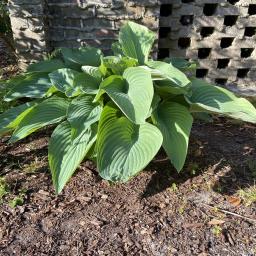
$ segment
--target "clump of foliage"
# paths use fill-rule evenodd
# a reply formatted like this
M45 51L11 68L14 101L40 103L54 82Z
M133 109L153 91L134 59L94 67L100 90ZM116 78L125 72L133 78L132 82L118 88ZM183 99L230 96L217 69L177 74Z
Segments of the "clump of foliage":
M0 116L0 134L13 132L9 142L15 142L46 126L58 124L53 132L49 142L48 157L54 185L57 193L61 191L76 169L85 158L95 160L101 177L112 182L126 182L140 172L151 160L163 146L174 167L179 171L183 168L186 157L190 132L193 121L193 113L200 113L218 114L249 122L256 123L256 111L250 102L245 99L236 97L233 93L223 88L209 84L194 77L195 64L186 61L173 58L162 61L154 61L149 57L156 35L145 27L132 22L129 22L121 28L118 41L113 44L114 55L104 57L100 49L90 48L70 49L62 48L57 51L53 58L31 65L25 73L6 82L10 89L5 96L5 101L11 101L22 98L33 99L21 105L11 108Z

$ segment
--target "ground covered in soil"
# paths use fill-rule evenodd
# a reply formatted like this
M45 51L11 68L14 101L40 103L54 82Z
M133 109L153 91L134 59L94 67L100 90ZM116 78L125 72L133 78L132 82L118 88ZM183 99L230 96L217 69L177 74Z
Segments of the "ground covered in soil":
M165 154L161 152L142 173L126 184L112 185L101 179L92 163L86 160L59 196L54 194L47 162L47 145L51 130L44 130L39 134L31 136L20 143L11 146L6 143L7 137L0 141L0 170L2 179L5 183L6 193L3 197L0 209L0 255L158 255L256 255L256 205L250 201L256 176L256 135L256 127L228 122L222 119L217 119L212 123L205 124L198 122L193 126L188 158L183 171L178 175L166 159Z

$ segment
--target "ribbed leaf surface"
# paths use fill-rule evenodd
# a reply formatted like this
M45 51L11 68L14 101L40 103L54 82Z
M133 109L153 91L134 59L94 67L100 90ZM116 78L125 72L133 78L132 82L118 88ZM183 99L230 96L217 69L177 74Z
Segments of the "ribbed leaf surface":
M93 77L98 79L100 81L102 77L102 75L99 67L97 67L85 65L86 66L82 66L82 68L81 68L83 72Z
M162 102L153 114L153 121L158 127L161 131L163 135L163 146L168 156L175 168L179 171L182 169L186 158L189 139L190 131L193 123L193 119L187 108L177 103L171 102Z
M71 125L66 121L57 126L52 135L49 143L48 154L49 164L56 193L60 193L61 191L72 175L84 158L96 139L96 129L91 130L91 127L85 130L74 140L72 139L71 134Z
M148 114L150 109L153 97L154 92L153 85L150 74L147 70L139 67L132 67L126 69L123 75L123 78L118 76L109 77L107 81L103 81L101 88L106 91L111 98L119 107L126 116L134 123L139 124L145 123Z
M99 124L97 142L97 164L101 177L108 180L116 182L125 182L135 175L145 167L157 153L162 143L162 136L160 131L154 126L148 123L137 125L131 122L125 116L120 116L121 112L112 105L106 105L103 110Z
M44 101L33 108L22 120L14 132L9 142L14 142L19 140L25 137L39 129L45 126L57 123L64 119L66 116L66 114L69 103L66 99L56 97L52 97Z
M0 115L0 135L10 131L16 128L25 115L30 111L35 103L36 102L30 102L17 106L18 107L13 107Z
M93 103L92 103L94 98L91 96L80 96L72 100L72 101L68 109L67 118L71 126L72 130L72 138L76 137L84 130L88 129L91 125L99 120L102 109L102 108L99 104Z
M53 85L60 91L64 93L68 96L72 96L71 97L76 95L79 94L80 89L79 88L75 83L75 79L80 73L74 70L66 68L62 68L64 69L59 69L49 74L50 79Z
M148 59L148 57L154 41L156 37L155 34L144 26L137 24L133 22L129 22L123 26L120 30L119 37L119 41L122 48L123 53L127 56L138 60L139 64L144 64Z
M76 88L80 88L81 90L82 91L87 94L97 94L101 82L101 78L93 77L93 76L86 73L79 73L74 79L74 85L72 85Z
M25 97L32 98L40 98L44 97L51 86L51 83L49 79L47 74L43 73L35 73L22 78L20 76L20 80L16 79L14 80L14 84L12 87L12 82L11 80L9 84L8 82L8 86L11 86L11 90L7 93L4 99L6 101L11 101L16 99Z
M223 88L216 86L211 85L202 80L196 79L192 79L192 97L186 97L187 101L191 104L192 111L204 112L205 111L221 114L237 119L253 123L256 123L256 110L252 104L247 100L243 98L238 98L231 92Z
M27 72L45 72L47 73L52 72L58 69L64 68L65 67L63 62L60 60L56 59L52 59L50 60L44 60L37 63L32 64L28 67Z
M82 47L78 49L62 48L61 47L61 52L66 66L67 66L72 69L75 69L79 71L81 70L81 66L87 65L94 66L99 66L101 62L102 53L101 50L91 47Z
M138 61L135 59L127 57L108 56L103 58L103 64L111 74L118 75L122 75L126 68L127 69L129 67L135 67L138 65Z
M170 80L173 84L173 86L185 87L186 86L190 83L190 81L185 74L175 67L170 63L170 64L164 62L158 61L149 61L145 64L151 68L157 70L159 75L159 78L160 80L165 79ZM170 85L171 87L171 82Z

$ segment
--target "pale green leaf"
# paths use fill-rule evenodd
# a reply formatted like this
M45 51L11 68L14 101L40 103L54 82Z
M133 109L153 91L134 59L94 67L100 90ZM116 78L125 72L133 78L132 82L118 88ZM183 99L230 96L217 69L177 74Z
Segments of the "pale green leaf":
M123 77L115 76L109 77L108 80L104 80L100 88L105 91L110 97L118 106L127 117L133 122L137 124L144 124L150 110L154 92L153 85L151 78L150 73L144 69L140 67L132 67L125 70Z
M170 63L169 64L164 62L158 61L149 61L145 64L147 64L147 66L158 71L159 79L160 80L170 80L173 84L173 86L185 87L186 86L191 82L183 72L176 68Z
M102 79L98 77L95 77L86 73L81 73L75 76L73 86L78 89L87 94L97 94L98 90L99 90L100 84Z
M122 47L120 43L118 42L113 42L111 47L112 51L113 52L115 56L122 56L124 55L122 51Z
M79 165L83 160L93 144L96 139L96 129L95 127L84 130L74 139L72 139L71 125L66 121L57 126L52 135L49 144L48 153L49 165L51 170L53 183L57 194L60 193L65 185L71 177Z
M61 52L66 66L72 69L75 69L79 71L81 70L81 66L87 65L96 67L100 65L101 61L102 53L100 49L98 49L91 47L82 47L78 49L65 48L61 48L60 50Z
M147 28L144 26L137 24L133 22L128 22L120 29L119 38L119 42L122 48L122 52L127 56L138 60L139 64L143 64L147 61L153 44L156 37L155 33L151 31Z
M99 104L93 103L93 99L95 99L91 96L80 96L72 100L71 104L69 106L67 114L67 119L69 122L71 126L72 130L72 136L73 138L78 136L82 131L88 129L92 124L97 122L99 120L102 109L102 108Z
M15 130L9 142L15 142L25 137L43 127L49 125L57 123L63 120L66 116L66 114L69 103L66 99L57 97L52 97L33 107L31 111L22 119L18 126Z
M97 164L100 175L104 179L116 182L125 182L134 176L146 166L157 153L162 143L162 136L160 131L154 126L148 123L137 125L131 122L124 116L122 116L120 111L112 105L106 105L103 110L99 124L97 142Z
M195 71L198 66L198 63L195 61L188 61L183 58L174 57L172 58L168 58L164 59L164 62L170 63L175 67L184 72L189 71Z
M192 96L186 96L187 101L191 104L191 111L199 112L203 112L207 111L213 113L224 115L237 119L253 123L256 123L256 110L252 104L247 100L243 98L238 98L231 92L221 87L211 85L202 80L196 79L192 79Z
M172 81L168 80L162 80L160 81L155 81L154 83L156 91L158 94L164 97L168 96L168 94L178 95L185 94L189 93L189 88L187 87L182 87L175 85Z
M11 101L16 99L25 97L32 98L41 98L46 96L47 92L51 86L51 83L49 79L47 74L43 73L33 73L35 74L30 74L20 79L15 79L14 81L14 85L12 85L12 80L10 80L9 86L11 86L10 90L6 95L4 99L6 101Z
M82 68L81 68L83 72L99 80L99 82L102 78L102 74L100 69L101 68L92 66L84 65L86 66L82 66Z
M18 107L13 107L8 110L0 115L0 135L1 135L14 129L18 126L20 122L23 118L32 108L36 103L34 102L30 102L17 106Z
M53 59L49 60L45 60L32 64L27 68L27 72L45 72L47 73L52 72L58 69L64 68L65 67L63 62L61 60L57 59Z
M153 114L153 121L161 131L163 136L163 146L168 156L175 168L179 171L182 169L186 158L189 139L190 132L192 125L193 119L187 108L177 103L171 102L162 102L158 107Z
M76 85L75 80L76 77L82 73L80 73L74 70L66 68L62 68L64 69L59 69L49 74L49 78L50 78L52 84L60 91L64 93L69 97L72 97L77 95L80 93L80 89L79 86Z
M126 68L127 69L129 67L134 67L138 66L138 61L135 59L127 57L107 56L109 57L105 57L102 59L103 63L103 64L111 74L118 75L122 75Z

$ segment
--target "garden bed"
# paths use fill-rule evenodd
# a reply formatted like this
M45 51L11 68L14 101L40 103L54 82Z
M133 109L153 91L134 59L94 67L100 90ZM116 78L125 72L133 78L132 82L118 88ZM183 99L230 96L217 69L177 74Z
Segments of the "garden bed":
M256 190L254 186L256 174L255 161L256 127L248 124L242 125L215 118L214 123L203 124L198 122L193 126L188 158L184 170L178 175L164 155L160 153L142 173L126 184L112 185L101 179L91 161L84 162L60 195L55 196L47 163L47 144L51 131L45 130L14 145L7 145L5 136L0 142L0 169L8 187L8 193L4 197L0 210L0 255L167 255L255 255L256 245L256 210L255 204L250 204L248 195L255 196ZM13 208L10 205L16 197L21 199L20 205ZM230 213L239 214L235 216Z

